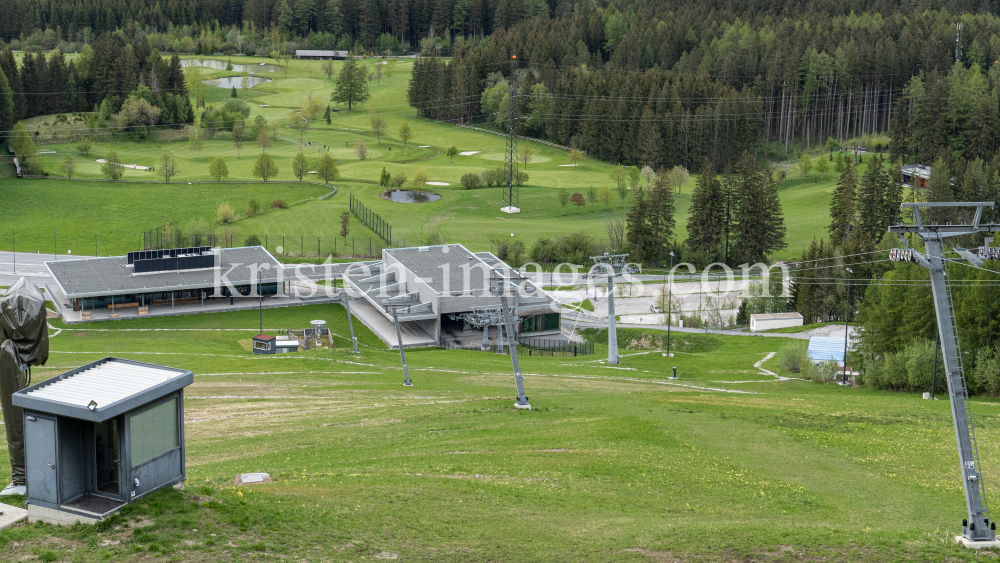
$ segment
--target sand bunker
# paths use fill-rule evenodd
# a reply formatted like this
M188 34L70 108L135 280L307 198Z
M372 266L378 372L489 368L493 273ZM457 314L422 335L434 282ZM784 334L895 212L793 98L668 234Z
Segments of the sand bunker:
M477 154L481 152L482 151L463 151L465 152L460 152L459 155L464 156L469 156Z
M122 164L121 166L124 168L129 168L137 170L143 170L147 171L151 168L144 166L137 165L135 164ZM102 164L107 163L105 159L98 159L95 161Z
M440 182L430 181L425 183L428 185L437 186L448 186L451 184L444 182Z

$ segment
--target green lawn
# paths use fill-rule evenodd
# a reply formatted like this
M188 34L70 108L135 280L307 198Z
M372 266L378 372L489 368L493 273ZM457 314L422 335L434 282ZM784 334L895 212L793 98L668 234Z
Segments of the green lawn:
M297 132L279 127L274 147L268 149L280 168L274 187L187 187L186 181L209 180L208 165L216 155L226 158L231 180L253 180L252 165L261 148L249 141L239 155L229 139L207 140L195 156L181 130L178 141L136 141L123 135L100 138L89 156L77 154L74 143L38 145L55 153L40 155L49 171L56 174L66 153L75 155L79 177L101 177L99 159L115 149L124 163L154 166L166 149L179 158L177 184L168 187L122 184L111 187L86 182L22 181L0 178L0 197L18 204L0 209L0 216L25 234L19 249L50 251L52 227L67 232L66 248L88 248L87 237L98 231L99 247L116 254L131 249L138 232L175 219L183 224L195 218L214 222L216 206L223 201L242 206L251 197L267 203L277 196L301 203L285 210L238 221L233 227L241 240L252 234L267 236L270 250L276 250L272 238L283 237L291 253L315 253L316 239L325 255L339 233L338 214L346 208L346 193L353 193L392 225L394 242L419 243L439 236L449 242L461 242L477 250L490 249L490 237L514 235L529 247L535 239L582 230L602 240L607 217L623 213L629 202L615 196L609 210L598 204L561 207L556 196L561 188L585 193L589 187L611 186L611 164L587 159L580 167L568 167L567 151L533 143L535 158L528 166L529 181L520 191L521 215L499 213L502 192L499 188L465 191L458 182L463 174L503 166L504 137L415 117L405 98L412 60L395 60L393 77L371 84L372 100L350 111L339 105L330 125L318 118L303 137L314 145L301 147L313 166L326 146L338 162L342 177L337 183L342 192L328 202L315 200L323 189L280 184L293 178L290 161L300 148ZM779 189L786 221L788 249L775 255L776 260L796 257L813 238L825 237L834 173L817 182L815 171L805 180L792 170ZM300 107L309 94L325 103L334 85L320 70L318 61L291 61L287 79L282 72L261 74L275 80L250 90L253 112L286 124L289 112ZM451 184L425 188L443 196L439 201L420 204L391 203L380 198L383 188L376 185L383 166L390 173L405 173L411 179L418 168L425 168L431 181ZM686 221L695 175L676 196L677 239L686 238ZM387 135L379 143L370 133L369 109L387 120ZM157 180L156 172L126 169L124 180ZM208 103L227 101L231 90L208 86ZM358 246L374 235L354 221L350 230ZM414 134L405 148L398 138L399 125L407 119ZM359 161L352 146L360 139L369 147L369 160ZM478 154L448 158L444 152L451 146ZM201 68L206 77L234 76L238 73ZM261 58L232 57L233 63L259 63ZM51 115L30 119L32 126L54 121ZM67 214L73 221L54 221L54 209ZM0 237L0 248L9 248L9 239ZM298 237L298 245L288 244L288 238ZM100 245L101 233L107 232L107 241Z
M532 411L515 411L509 358L480 352L427 349L406 352L414 387L403 387L398 353L387 350L362 327L360 356L340 337L336 349L279 356L254 356L239 343L257 332L257 313L243 311L56 327L49 364L33 371L37 381L108 355L182 367L195 372L195 383L186 390L187 486L185 492L168 491L148 497L100 527L22 526L0 532L0 560L81 561L227 561L232 560L357 561L396 556L404 561L651 561L679 559L836 561L973 560L977 556L949 542L965 514L947 401L920 401L919 396L792 381L777 383L752 366L783 340L675 333L672 359L660 356L664 333L621 329L622 365L614 368L603 365L605 334L586 331L597 342L595 355L573 358L521 357ZM990 499L998 489L990 471L1000 446L1000 403L976 398L973 406ZM265 311L266 329L303 328L312 318L326 319L334 334L349 334L340 306L317 305ZM235 473L269 471L274 483L238 488L231 485ZM773 359L763 366L787 376ZM0 480L10 478L5 464L0 464ZM675 365L681 380L666 380Z

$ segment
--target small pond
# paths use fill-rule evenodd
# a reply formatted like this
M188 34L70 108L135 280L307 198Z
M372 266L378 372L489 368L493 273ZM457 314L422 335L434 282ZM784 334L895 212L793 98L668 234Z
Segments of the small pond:
M238 89L242 89L242 81L244 77L238 76L234 77L230 77L204 80L203 83L228 89L235 87ZM254 76L250 76L248 77L251 88L259 84L272 81L271 79Z
M422 203L441 199L440 195L434 193L411 190L398 190L386 191L381 194L382 198L393 202L402 203Z
M270 64L233 64L233 71L238 72L242 72L245 70L252 74L255 73L270 73L282 71L282 67ZM227 61L211 59L186 59L181 61L181 67L199 66L210 68L217 70L226 70Z

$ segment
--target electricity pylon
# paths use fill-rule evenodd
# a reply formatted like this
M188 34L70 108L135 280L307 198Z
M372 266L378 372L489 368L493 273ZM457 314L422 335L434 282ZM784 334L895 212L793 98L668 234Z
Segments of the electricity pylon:
M916 224L891 226L887 229L902 236L907 233L916 233L925 243L926 256L907 247L891 250L890 259L896 261L912 261L929 270L931 287L956 438L968 517L963 522L962 535L955 538L970 547L999 544L995 538L996 522L990 522L967 389L957 329L952 291L942 247L945 238L976 233L989 233L1000 230L1000 224L981 224L983 208L995 206L993 202L974 202L968 203L936 202L902 204L903 208L912 208ZM947 208L976 207L976 212L972 224L956 225L924 225L919 210L921 208ZM979 257L964 249L956 249L960 255L977 265L983 265L982 259L993 259L998 253L986 246L981 248Z
M504 178L506 184L503 189L501 211L508 213L520 213L519 202L517 170L518 161L516 128L518 117L516 75L516 55L511 57L511 69L508 90L507 124L508 130L506 144Z

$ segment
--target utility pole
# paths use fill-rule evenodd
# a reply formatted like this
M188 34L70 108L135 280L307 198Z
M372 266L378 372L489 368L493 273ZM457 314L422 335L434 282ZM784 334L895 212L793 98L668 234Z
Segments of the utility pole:
M12 227L12 265L13 273L16 274L16 246L15 233L15 229L16 228Z
M517 121L516 54L511 59L511 68L509 81L508 94L507 122L508 132L506 141L505 164L504 172L506 185L503 190L501 211L507 213L520 213L517 179L517 168L518 162L516 129Z
M670 269L670 273L668 277L668 289L667 312L667 319L668 323L667 334L668 337L667 342L667 356L671 357L672 355L670 351L671 345L671 314L672 292L672 271L673 265L674 253L672 250L670 253L671 260Z
M981 224L984 207L994 207L994 202L955 203L951 202L903 203L902 208L912 208L915 224L890 226L887 230L898 234L917 233L925 244L926 256L910 248L891 249L890 260L915 262L930 271L931 288L956 439L968 518L962 521L962 534L955 539L968 547L1000 547L995 536L996 522L989 522L989 514L976 441L957 330L952 292L942 247L945 238L976 233L990 233L1000 230L1000 224ZM971 224L924 225L919 212L920 207L932 208L976 207L976 212ZM966 249L954 248L958 254L976 266L981 266L984 259L999 259L998 250L983 246L978 257Z
M850 295L850 277L853 271L850 267L845 268L847 275L847 297L845 309L845 329L844 360L842 385L847 385L847 356L848 352L849 330Z

